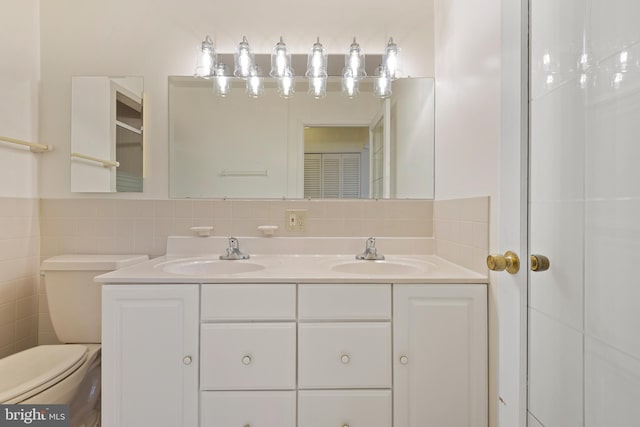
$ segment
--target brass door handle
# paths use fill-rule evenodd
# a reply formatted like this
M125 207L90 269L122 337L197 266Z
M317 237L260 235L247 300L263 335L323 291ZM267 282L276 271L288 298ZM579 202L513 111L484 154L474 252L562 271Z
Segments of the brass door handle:
M493 271L501 271L505 270L511 274L516 274L519 270L520 266L520 262L519 257L515 253L511 251L507 251L504 255L500 255L492 254L488 256L486 262L489 269Z
M538 272L547 271L550 267L550 262L549 258L543 255L536 255L532 254L530 257L530 265L531 271Z

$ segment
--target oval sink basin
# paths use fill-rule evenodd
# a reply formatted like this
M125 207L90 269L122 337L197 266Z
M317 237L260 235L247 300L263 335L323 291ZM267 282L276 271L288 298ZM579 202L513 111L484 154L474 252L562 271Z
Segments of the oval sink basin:
M425 272L426 268L416 265L404 262L391 261L379 260L381 261L361 260L359 261L354 261L338 264L331 267L332 270L339 272L355 274L386 275L398 275L415 274Z
M202 260L176 261L167 263L159 266L164 272L175 274L201 276L225 274L232 274L245 273L263 270L266 268L262 265L242 260L228 260L204 259Z

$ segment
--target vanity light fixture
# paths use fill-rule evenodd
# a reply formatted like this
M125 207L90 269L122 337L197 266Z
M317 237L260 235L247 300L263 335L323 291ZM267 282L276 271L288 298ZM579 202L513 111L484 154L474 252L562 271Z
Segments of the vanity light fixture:
M309 78L309 89L308 93L316 99L320 99L326 97L327 71L327 53L323 46L320 42L318 37L315 43L313 44L312 49L308 56L306 76Z
M234 74L236 77L240 77L245 78L249 77L251 70L254 65L254 57L252 53L248 42L245 35L242 40L239 44L234 56L235 58L235 65Z
M365 56L359 44L354 36L354 38L345 57L345 68L350 71L352 76L357 79L366 76L365 67Z
M375 71L374 86L374 94L381 98L386 98L390 96L392 92L391 89L391 79L389 71L385 65L383 63L377 67Z
M281 78L280 76L277 80L278 88L278 92L280 96L284 98L288 98L292 97L294 93L295 83L295 73L290 67Z
M284 77L290 71L291 63L291 56L283 40L283 38L281 35L279 42L275 46L272 52L271 57L271 67L270 76L277 78Z
M197 77L210 78L214 75L214 70L216 62L216 56L213 41L208 34L200 46L197 57L197 64L195 74Z
M227 66L221 62L217 62L215 69L215 88L216 94L222 97L226 97L230 92L231 87L230 82L230 76L228 75Z
M250 69L246 81L246 91L248 96L252 98L256 98L260 96L264 91L262 74L259 66L253 65Z
M359 92L359 78L354 77L352 69L345 69L345 71L342 80L342 93L349 98L354 98L358 96Z
M393 79L396 78L399 71L400 65L400 51L396 43L394 42L392 37L391 37L385 49L385 52L383 58L383 63L389 72L389 76Z

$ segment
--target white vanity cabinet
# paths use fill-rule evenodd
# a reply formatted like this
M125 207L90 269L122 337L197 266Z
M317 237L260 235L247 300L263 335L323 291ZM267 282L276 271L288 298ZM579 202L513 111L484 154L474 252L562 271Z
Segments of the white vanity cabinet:
M426 426L483 427L488 426L487 288L480 284L279 283L216 283L173 285L103 285L103 426L108 427L158 426L175 427L217 426L259 427L422 427Z
M201 292L200 358L201 426L296 427L296 284L203 284Z
M486 427L488 423L488 371L487 298L485 285L394 285L393 293L394 307L393 331L394 335L394 427L422 427L426 425L454 427Z
M298 292L298 427L350 426L392 427L391 298L391 284L299 284Z
M138 427L143 426L166 427L198 427L198 318L199 285L135 285L125 284L121 285L103 285L102 290L102 425L106 427Z

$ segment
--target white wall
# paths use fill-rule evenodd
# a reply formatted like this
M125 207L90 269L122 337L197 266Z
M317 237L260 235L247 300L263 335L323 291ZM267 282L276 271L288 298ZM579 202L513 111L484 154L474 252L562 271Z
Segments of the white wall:
M500 93L501 74L500 61L501 50L500 17L500 0L435 0L434 31L436 92L435 195L436 200L451 199L484 195L490 196L489 245L491 252L499 252L500 171ZM497 378L499 374L497 363L499 316L495 312L499 306L494 289L498 282L492 276L492 288L489 301L490 349L489 407L490 425L497 425ZM509 405L518 405L510 400Z
M39 68L39 26L38 9L39 0L2 0L0 3L3 17L0 29L0 56L2 63L0 70L0 136L4 136L34 142L51 143L46 140L38 141L38 90ZM0 142L0 196L19 197L34 197L38 194L36 177L38 157L43 154L33 154L27 148Z
M294 53L306 53L318 35L330 53L342 53L355 35L366 51L380 53L391 35L403 49L405 73L416 76L429 76L433 74L433 12L430 1L409 0L393 3L379 0L351 3L334 0L323 2L315 17L310 17L310 8L294 7L286 1L244 3L195 0L186 3L175 0L114 0L107 2L88 2L81 0L48 0L41 3L41 131L56 148L41 164L40 183L42 197L72 197L69 186L70 84L72 75L132 75L144 77L146 105L147 172L144 194L112 195L121 198L166 198L168 194L167 79L168 75L192 75L195 65L195 48L207 33L215 38L219 52L230 53L245 34L257 53L268 53L281 34Z

